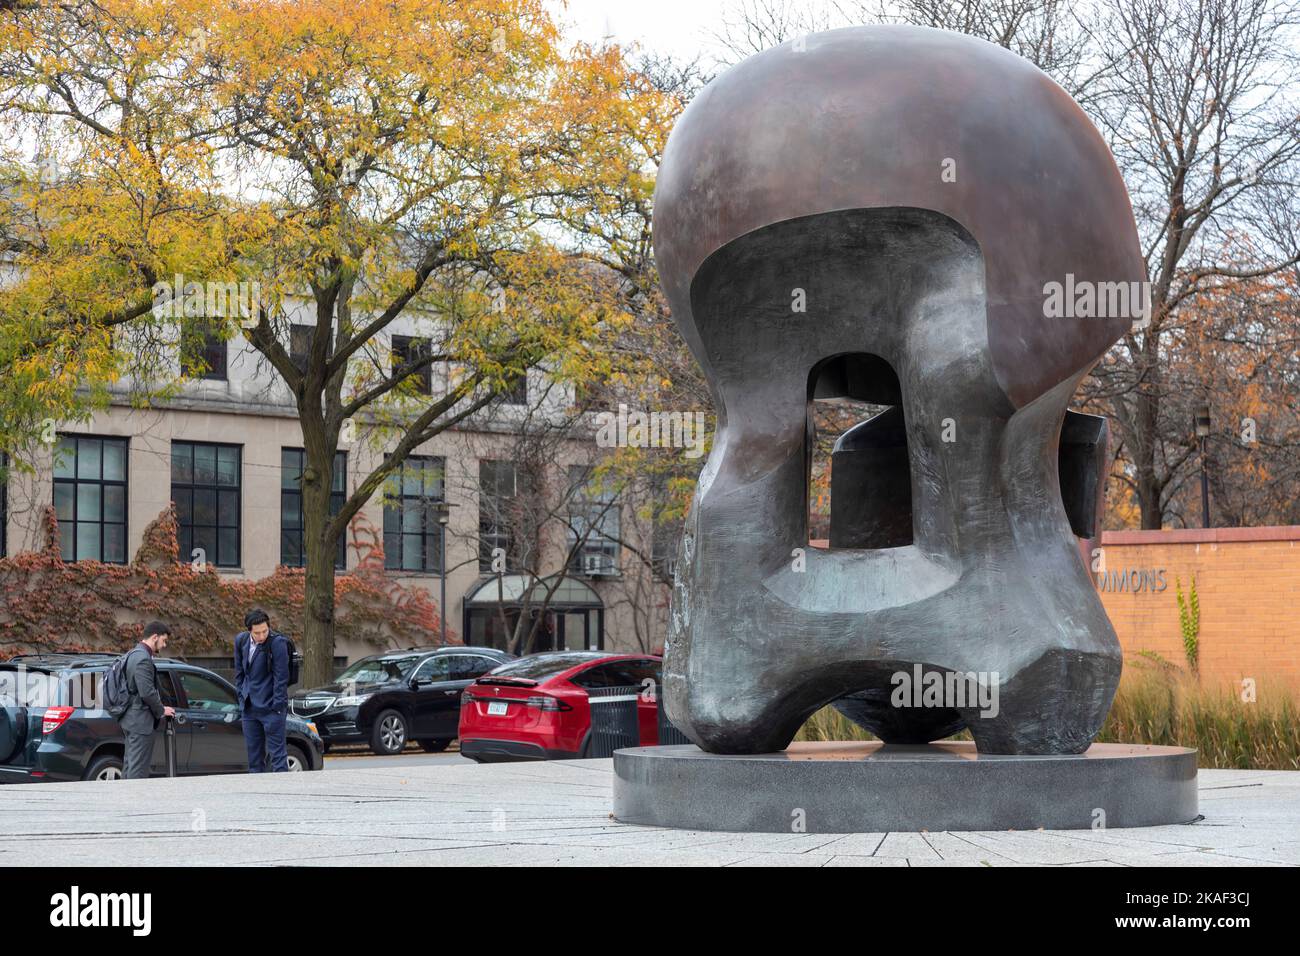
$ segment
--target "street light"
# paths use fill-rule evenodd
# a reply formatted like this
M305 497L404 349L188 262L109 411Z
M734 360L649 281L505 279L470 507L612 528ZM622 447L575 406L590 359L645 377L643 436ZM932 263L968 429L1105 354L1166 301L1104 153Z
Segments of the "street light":
M1195 415L1195 432L1198 437L1201 463L1201 489L1203 524L1203 528L1210 528L1208 485L1206 462L1206 440L1210 433L1211 423L1210 409L1208 404L1202 404Z
M436 519L440 527L440 608L441 630L441 645L445 646L447 641L446 626L446 581L447 577L446 558L446 533L449 522L451 504L445 501L437 501L434 505Z

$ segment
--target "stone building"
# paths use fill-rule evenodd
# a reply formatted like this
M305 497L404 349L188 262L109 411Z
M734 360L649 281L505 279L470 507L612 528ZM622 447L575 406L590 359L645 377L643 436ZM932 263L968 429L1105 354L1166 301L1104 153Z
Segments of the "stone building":
M144 528L172 501L178 508L181 556L200 555L222 574L256 579L303 560L300 479L303 440L291 393L267 361L237 336L226 342L214 337L202 342L206 376L186 381L173 397L134 408L125 389L115 389L110 406L85 423L53 423L33 475L12 473L0 499L0 545L8 555L40 546L40 514L52 503L59 515L64 558L127 562L139 546ZM511 531L490 503L515 494L521 478L515 455L526 416L559 415L573 400L572 392L535 370L509 396L415 450L386 495L370 499L359 522L383 531L388 574L405 585L425 589L439 603L445 586L447 626L468 643L503 647L510 626L538 578L564 571L571 538L563 527L585 526L583 514L569 514L554 522L527 565L492 574L491 549L500 546L511 553ZM649 652L661 647L668 590L665 575L630 554L666 553L672 542L650 540L632 500L600 504L594 527L572 558L532 650L584 648ZM339 453L336 493L350 492L382 459L384 445L358 439ZM577 427L556 445L551 464L562 477L590 464L599 452L590 427ZM419 320L403 317L391 325L374 351L400 353L417 339ZM304 308L285 329L291 354L304 351L313 329L311 314ZM373 652L373 646L336 646L336 666ZM422 385L432 397L443 387L447 369L434 364ZM344 546L337 560L341 575L357 565L358 549ZM581 495L568 505L571 512L596 506ZM435 516L445 501L446 535ZM231 632L240 624L232 608Z

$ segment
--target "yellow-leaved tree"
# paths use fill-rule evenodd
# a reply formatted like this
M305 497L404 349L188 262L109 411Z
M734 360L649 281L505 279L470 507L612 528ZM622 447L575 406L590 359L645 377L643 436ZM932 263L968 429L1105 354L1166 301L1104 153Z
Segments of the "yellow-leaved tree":
M611 249L635 248L642 236L623 239L629 208L648 208L654 173L647 126L672 119L663 94L637 76L617 47L566 49L542 0L180 0L104 0L94 3L29 3L0 13L0 108L18 149L34 142L43 160L32 173L10 154L3 229L16 280L0 294L1 403L24 412L27 424L82 413L101 385L122 378L149 395L175 386L158 343L181 342L182 375L202 359L185 360L184 336L236 338L255 348L293 394L306 452L302 491L307 590L303 679L309 687L332 678L334 554L352 516L389 481L412 450L512 389L532 367L572 378L608 375L615 351L600 346L628 322L629 282L600 260ZM387 455L341 504L330 508L336 451L350 439L378 441ZM256 283L252 307L197 310L167 297L192 283ZM306 324L310 337L293 349L290 326ZM429 392L430 368L446 369L445 383ZM396 348L392 329L421 328Z

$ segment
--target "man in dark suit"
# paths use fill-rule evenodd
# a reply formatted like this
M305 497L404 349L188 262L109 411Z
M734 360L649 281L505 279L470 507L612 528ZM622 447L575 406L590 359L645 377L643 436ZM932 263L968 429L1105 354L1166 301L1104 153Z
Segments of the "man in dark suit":
M124 776L128 779L149 778L153 749L153 736L160 718L174 716L174 709L163 704L158 688L156 667L152 658L165 647L170 633L167 625L156 621L145 625L142 641L127 655L126 675L129 698L127 709L118 720L125 737Z
M236 636L234 651L235 682L243 717L243 729L248 754L249 772L266 772L268 752L274 772L288 771L285 729L288 705L289 665L288 641L279 633L271 630L268 612L255 607L246 614L244 623L246 630Z

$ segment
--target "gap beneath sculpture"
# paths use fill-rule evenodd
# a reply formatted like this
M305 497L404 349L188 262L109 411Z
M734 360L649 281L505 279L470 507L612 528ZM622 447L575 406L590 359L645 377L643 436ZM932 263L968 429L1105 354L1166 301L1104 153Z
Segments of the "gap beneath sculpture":
M628 748L614 754L614 817L624 823L706 831L824 833L1124 828L1186 823L1198 817L1196 751L1188 748L1095 743L1083 755L980 755L972 742L941 742L920 746L887 746L877 742L803 742L778 753L755 755L709 754L692 745Z

